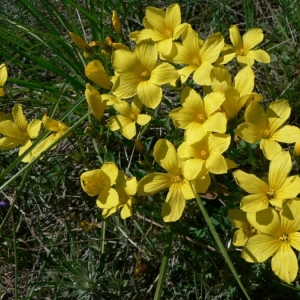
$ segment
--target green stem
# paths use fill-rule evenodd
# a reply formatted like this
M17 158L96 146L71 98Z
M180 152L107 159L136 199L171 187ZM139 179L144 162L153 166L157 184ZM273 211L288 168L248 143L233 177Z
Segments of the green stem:
M104 220L102 221L101 234L101 238L100 245L101 253L102 255L105 251L105 239L106 225L106 221Z
M11 210L11 215L13 231L13 239L14 253L15 271L15 299L18 300L18 265L17 249L16 232L16 224L14 216L13 210ZM12 205L11 207L13 207Z
M172 232L171 224L168 224L167 228L167 232L166 243L165 242L163 257L161 265L160 270L158 281L156 288L155 294L154 296L154 300L158 300L161 299L161 296L165 278L166 273L168 266L168 261L170 256L172 240L173 233Z
M245 289L237 273L225 248L214 227L213 223L212 223L203 203L201 199L197 193L195 191L191 182L190 180L189 182L190 186L195 196L198 205L210 230L217 244L219 249L233 274L238 284L246 297L246 298L250 300L250 298Z

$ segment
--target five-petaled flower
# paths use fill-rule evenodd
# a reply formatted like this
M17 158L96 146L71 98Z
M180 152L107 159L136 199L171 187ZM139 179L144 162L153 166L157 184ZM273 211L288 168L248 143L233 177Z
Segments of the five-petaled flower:
M0 150L9 150L18 146L21 145L19 152L19 156L23 154L32 144L31 140L37 137L41 127L42 121L37 119L33 119L29 124L25 117L21 105L18 104L13 107L12 112L13 120L15 121L9 120L5 120L0 123L0 133L6 136L0 139ZM27 162L32 159L31 155L26 155L22 160L23 162Z
M247 262L263 262L272 256L271 264L273 272L281 279L288 283L294 281L298 272L298 259L292 247L300 252L300 199L294 199L283 206L283 211L279 213L271 207L256 213L248 213L247 218L249 222L254 228L258 230L260 234L250 237L245 245L243 249L242 256Z

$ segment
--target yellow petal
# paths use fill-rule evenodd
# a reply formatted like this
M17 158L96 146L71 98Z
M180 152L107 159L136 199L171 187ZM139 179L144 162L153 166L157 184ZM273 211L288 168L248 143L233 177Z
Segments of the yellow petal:
M137 123L142 126L143 126L150 122L151 118L151 116L143 114L139 114L141 115L138 115L137 119Z
M181 17L180 6L176 3L169 6L166 11L166 23L167 29L171 30L173 31L176 27L180 25L181 21Z
M109 209L114 207L118 205L119 201L119 196L116 190L112 188L105 188L103 189L102 189L97 199L96 203L99 208L103 209Z
M154 109L160 104L162 97L162 91L161 87L151 83L150 81L143 81L138 84L137 89L137 94L142 103L147 107Z
M243 197L240 204L240 207L243 211L252 213L253 212L257 212L263 210L267 208L269 204L269 201L266 195L266 193L255 193L257 194L253 194Z
M23 143L23 141L19 139L11 137L4 137L0 139L0 150L9 150L18 146Z
M242 97L249 94L253 91L254 85L254 78L255 78L253 70L248 66L246 66L239 71L234 80L234 88L238 90L240 94L240 97Z
M298 250L300 249L300 233L298 232L300 229L300 202L298 198L296 198L286 203L283 207L281 222L282 231L289 235L289 240L292 246Z
M278 250L276 254L272 259L271 264L273 272L281 279L285 281L287 283L294 281L297 275L298 269L298 261L296 255L292 249L291 248L289 243L283 242Z
M124 126L123 125L120 129L121 134L126 138L130 140L131 139L136 135L136 127L135 122L132 122L131 119L129 123ZM119 120L121 117L123 116L119 116Z
M207 190L211 182L211 180L210 176L208 172L204 173L202 172L205 172L204 168L203 168L201 173L199 174L195 180L193 180L193 186L194 186L197 193L206 193Z
M12 113L14 120L14 122L18 127L21 131L27 131L28 122L27 121L23 113L23 111L21 105L17 104L13 107L12 112Z
M259 234L250 238L246 244L243 249L242 256L246 261L251 262L263 262L276 253L279 248L281 244L281 242L276 238L263 234Z
M243 44L244 52L247 54L248 51L256 46L263 41L263 38L264 36L261 29L257 28L255 28L248 30L243 36Z
M292 163L290 154L286 151L282 151L273 158L270 163L269 170L269 177L268 175L269 182L269 186L275 190L276 191L278 191L280 187L281 188L292 168Z
M32 143L30 140L27 140L27 142L23 144L20 148L19 152L19 156L21 156L27 149L31 147ZM22 160L22 162L27 163L31 161L34 157L33 157L30 152L29 154L25 156Z
M164 31L166 28L165 15L167 14L161 9L160 9L153 7L147 7L145 14L147 20L153 27L154 28L160 32L164 32Z
M107 100L103 100L100 94L94 87L89 84L86 85L85 96L92 113L98 121L100 121L107 106Z
M105 174L102 170L98 169L94 170L93 170L82 173L80 177L80 180L82 188L89 196L92 196L99 195L101 191L105 187L109 189L111 185L111 181L107 174Z
M120 75L124 73L131 72L135 69L142 65L140 61L134 53L124 50L120 49L115 51L112 56L112 62L114 70Z
M204 105L206 113L206 114L208 117L213 113L217 111L221 106L225 99L224 93L218 92L213 92L205 96L204 101Z
M177 79L179 76L178 72L175 69L171 64L167 63L161 63L155 67L155 69L151 72L151 76L150 81L154 84L159 85L172 82L173 81L177 80Z
M253 124L248 122L245 122L238 126L239 127L235 130L235 134L244 140L249 143L254 143L258 142L261 138L261 133L260 128Z
M217 174L222 174L227 173L227 166L225 158L220 154L218 153L211 153L207 160L205 165L207 169L210 173Z
M69 34L75 44L81 49L87 52L88 53L92 53L93 51L91 47L86 43L86 41L79 36L72 32L69 32Z
M232 25L229 30L230 35L230 39L233 45L236 49L240 49L243 48L243 43L238 27L236 25Z
M289 104L287 100L282 99L271 103L268 107L266 111L266 115L268 119L269 123L269 128L271 132L271 135L281 126L283 125L285 121L289 118L291 111L290 105Z
M300 180L299 176L295 175L296 176L291 176L287 178L282 186L277 192L275 195L275 199L272 200L280 199L280 200L293 198L297 196L300 192ZM273 204L271 201L270 202Z
M117 12L114 9L113 11L112 20L112 24L115 30L119 36L122 36L122 32L121 23L118 16Z
M205 164L205 161L200 159L189 159L185 161L183 168L183 173L184 177L188 180L192 180L196 178L202 171ZM187 197L186 199L188 199Z
M184 197L180 187L180 183L175 183L170 186L170 189L167 196L166 201L163 206L161 214L164 220L164 222L174 222L178 220L182 215L186 203L186 199Z
M238 228L242 228L247 221L246 214L246 213L239 209L230 209L228 212L228 216L230 220L234 227Z
M111 89L112 85L112 83L109 78L102 64L99 60L94 60L90 62L89 62L87 66L85 68L85 74L88 78L99 86L105 89Z
M35 119L31 121L28 126L27 129L28 134L31 139L33 139L37 137L39 133L42 123L42 121L37 119Z
M158 55L156 47L154 42L150 40L146 40L141 42L135 47L134 52L134 53L142 64L148 71L152 71L154 68L157 62Z
M127 73L120 76L118 77L112 89L113 94L118 97L123 99L127 99L132 97L136 95L137 91L137 87L140 81L138 81L135 74L133 73Z
M225 152L228 148L230 144L231 139L230 135L226 134L221 134L215 133L217 134L210 134L208 139L209 151L211 153L221 153Z
M294 126L286 125L278 130L272 135L271 139L279 142L286 143L292 143L297 142L300 138L300 130L298 127Z
M5 84L7 80L8 74L7 69L5 64L1 64L0 67L0 87L3 87ZM5 94L4 89L2 88L0 88L0 97L4 96Z
M121 211L121 218L124 219L125 219L131 216L132 214L132 205L131 200L130 200L126 202L123 207Z
M276 155L282 151L282 149L280 145L276 142L272 140L268 139L262 139L260 144L260 148L262 149L264 155L268 160L272 160L275 156Z
M210 74L213 68L213 67L210 62L204 61L203 61L200 66L196 69L193 75L193 80L194 80L196 84L203 85L211 85L212 81L211 80Z
M19 128L16 124L9 120L5 120L5 121L0 122L0 133L3 135L5 135L12 138L18 139L21 141L27 140L29 138L27 134L28 133L21 132Z
M179 169L178 165L177 154L174 146L172 143L165 139L160 139L155 143L153 154L155 159L157 163L170 173L174 175L179 175Z
M102 165L101 169L105 174L109 176L111 183L110 181L110 185L111 187L114 183L115 184L118 174L118 167L112 162L107 162Z
M251 58L259 62L264 63L270 63L271 59L268 53L263 50L259 49L257 50L251 50L247 52L247 57Z
M151 173L147 175L140 180L138 184L137 190L140 195L146 196L154 194L162 190L170 187L172 183L172 175L168 174L161 173L155 172L156 173Z
M238 171L233 172L233 175L237 184L247 192L250 193L256 193L254 194L263 193L267 193L269 189L269 187L265 182L254 175L252 174L245 173L245 172L241 170L236 170Z
M219 56L221 51L224 46L224 41L223 37L220 33L216 33L212 35L205 41L205 42L203 46L200 51L200 55L202 63L204 62L213 63L216 61Z

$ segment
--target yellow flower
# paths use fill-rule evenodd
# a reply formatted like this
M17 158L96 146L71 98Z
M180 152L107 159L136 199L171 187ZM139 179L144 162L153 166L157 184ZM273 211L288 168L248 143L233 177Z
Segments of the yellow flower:
M119 196L116 190L111 187L115 184L118 174L118 169L116 165L112 162L108 162L103 164L103 166L99 169L89 171L82 173L80 177L81 185L84 191L90 196L94 196L98 195L96 203L99 208L104 209L111 209L119 204Z
M194 82L200 85L211 85L210 71L214 68L212 64L216 61L224 45L224 41L222 35L218 33L211 35L205 42L199 39L198 33L191 28L188 28L182 35L182 45L176 42L177 51L177 55L171 60L174 62L180 64L187 64L188 66L183 68L178 71L181 77L181 81L184 82L188 79L189 75L194 72L193 77Z
M186 167L185 162L182 162L178 159L175 148L172 143L165 139L161 139L154 145L154 158L159 165L169 172L168 174L156 172L155 173L151 173L142 178L138 184L138 193L144 196L152 195L164 189L168 188L169 190L162 211L162 216L165 222L173 222L178 220L182 214L187 200L195 198L194 194L189 184L188 180L193 180L194 190L198 193L205 193L210 183L210 177L205 173L198 174L199 170L195 170L194 168L190 169Z
M289 143L293 143L300 139L300 129L295 126L286 125L281 127L289 117L291 112L291 109L287 100L280 99L270 104L265 112L263 107L257 101L252 101L245 111L245 122L240 125L235 131L236 135L243 139L249 143L256 143L261 140L260 147L267 159L271 160L276 154L282 151L281 146L276 142Z
M287 177L292 168L292 161L289 153L285 151L282 151L273 158L270 163L268 178L268 181L266 182L252 174L248 174L243 171L238 170L233 173L236 183L247 192L251 194L242 198L240 208L246 212L255 212L266 209L269 205L269 203L278 209L282 209L282 205L289 199L296 197L300 191L300 179L298 175Z
M118 16L117 12L114 9L112 17L112 24L116 32L120 37L122 36L122 32L121 23Z
M251 237L257 234L257 230L251 225L247 219L247 213L244 212L238 209L230 209L228 213L229 218L234 227L239 228L236 232L235 230L233 241L233 245L238 246L244 246L250 237Z
M253 65L255 60L259 62L266 63L270 63L270 57L266 51L262 50L254 50L253 48L262 42L264 36L261 29L255 28L249 30L241 37L238 27L236 25L232 25L229 30L230 34L230 38L233 45L233 47L231 46L227 47L227 50L231 50L236 53L238 63L242 65L246 65L251 66Z
M0 67L0 97L3 97L5 94L3 86L4 86L7 80L8 74L7 69L5 64L1 64Z
M253 101L260 101L262 98L262 96L258 94L252 92L254 87L254 80L255 76L253 71L250 66L246 66L239 71L232 82L231 76L227 68L223 67L218 67L214 68L211 72L212 83L211 87L204 87L205 92L206 94L212 91L217 92L222 92L225 96L225 100L222 104L222 108L226 113L229 119L234 118L237 114L247 102Z
M73 41L80 49L84 50L84 56L87 57L90 55L88 54L93 54L94 52L93 48L83 39L79 36L72 32L69 32L69 34Z
M297 257L292 247L299 251L300 251L300 199L294 199L284 205L282 213L280 214L271 208L255 213L247 214L248 220L252 226L260 232L260 234L250 237L243 249L242 256L247 262L263 262L272 256L271 264L273 272L281 279L288 283L294 281L298 272L298 262Z
M32 144L31 140L37 137L41 127L42 121L37 119L32 120L29 124L24 115L21 105L16 104L12 110L12 114L14 121L9 120L5 120L0 123L0 133L6 136L0 139L0 150L9 150L20 145L21 145L19 152L19 156L23 154ZM22 162L27 162L32 159L29 154L23 158Z
M178 77L178 73L172 65L167 63L157 63L157 50L154 43L149 40L147 40L140 43L135 47L134 52L130 52L125 50L118 50L113 53L112 59L113 67L117 75L117 77L112 90L115 95L120 98L125 99L131 98L137 94L141 102L146 106L153 109L157 107L161 101L162 97L162 90L161 85L167 83L175 81Z
M92 113L99 122L102 117L104 112L110 103L111 96L106 94L102 95L92 86L89 84L86 85L85 96Z
M143 23L146 29L142 30L137 34L129 35L138 43L147 39L152 39L156 44L158 52L165 56L169 56L177 50L173 41L179 38L179 37L190 25L186 23L181 24L181 16L180 7L177 3L171 5L167 8L166 13L164 10L152 7L147 7Z
M99 86L105 89L111 89L112 85L112 83L109 78L109 77L106 72L102 63L98 60L94 60L90 62L89 62L87 66L85 68L85 74L88 78L90 80L97 84Z
M182 90L180 98L182 105L182 107L172 110L169 114L172 119L175 126L186 130L185 135L187 143L192 144L197 142L205 136L207 132L211 132L226 133L227 118L222 113L218 112L219 109L225 99L224 94L219 92L214 92L207 95L203 100L197 92L189 87L186 87Z
M198 168L199 172L203 170L204 171L216 174L221 174L226 173L229 168L226 159L221 154L228 149L230 142L230 135L224 134L214 134L208 133L198 142L191 145L184 141L179 147L177 151L179 157L182 158L188 159L185 163L187 167L192 168Z
M119 114L110 118L108 124L107 122L107 126L111 131L119 130L124 137L128 139L132 139L136 134L136 123L142 126L146 125L151 120L151 116L143 114L140 114L142 108L142 104L139 100L137 96L135 96L132 102L131 106L125 101L120 101L122 100L117 101L113 104L114 108Z
M132 214L132 204L135 204L135 199L132 197L136 194L137 188L137 182L136 177L132 177L128 179L122 170L119 170L117 180L116 178L116 183L114 187L117 192L119 196L119 203L114 207L110 209L103 209L102 214L103 217L105 218L116 212L119 208L122 208L121 213L121 218L124 219L129 218Z

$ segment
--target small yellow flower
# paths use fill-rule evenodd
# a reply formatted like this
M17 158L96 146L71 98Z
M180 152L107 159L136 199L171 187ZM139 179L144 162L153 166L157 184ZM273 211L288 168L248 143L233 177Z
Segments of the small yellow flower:
M197 142L205 136L207 132L211 132L226 133L227 118L222 113L218 111L225 99L224 93L214 92L205 96L204 101L197 92L189 87L186 87L182 90L180 98L182 105L182 107L172 110L169 114L173 121L174 125L181 129L185 129L185 136L187 143L192 144Z
M118 169L116 165L112 162L108 162L103 164L103 166L99 169L89 171L82 173L80 177L81 185L83 189L88 195L92 197L98 195L96 203L99 208L104 209L110 209L117 206L119 203L119 196L116 190L111 187L115 184L118 174Z
M7 80L8 74L7 69L5 64L1 64L0 67L0 97L3 97L5 94L3 86L4 86Z
M198 193L205 193L210 183L210 179L209 175L203 173L199 174L199 170L194 168L188 168L185 163L178 159L175 148L168 140L162 139L154 145L154 158L158 164L168 171L168 174L159 172L151 173L142 178L138 184L138 193L144 196L152 195L164 189L168 188L169 190L162 211L162 216L165 222L175 222L181 217L187 200L195 198L194 194L189 184L188 180L193 180L194 190Z
M119 36L122 36L122 32L121 23L118 16L117 12L114 9L112 17L112 24L116 32Z
M181 16L180 7L177 3L171 5L167 8L166 13L164 10L152 7L147 7L146 11L146 15L143 22L145 29L137 33L137 32L130 35L130 38L134 39L136 43L149 39L152 39L156 44L158 52L167 57L173 55L176 51L176 49L174 41L178 39L179 37L190 25L186 23L181 24Z
M136 194L137 188L137 182L136 177L132 177L128 179L122 170L119 170L117 179L116 180L116 184L113 186L117 192L119 196L119 203L114 207L110 209L103 209L102 214L103 217L105 218L116 212L119 208L123 208L121 210L121 219L125 219L131 216L132 214L132 205L136 202L133 196Z
M112 98L111 96L106 94L102 95L92 86L89 84L86 85L85 96L92 113L98 121L100 121L106 108L107 108L110 103L109 99Z
M226 159L221 154L228 149L230 142L230 135L226 134L214 134L208 133L198 142L191 145L184 141L179 147L177 151L179 157L187 159L185 163L188 167L193 168L191 167L198 168L199 172L203 170L215 174L222 174L226 173L229 168Z
M108 126L112 131L119 130L124 137L128 139L132 139L136 134L136 123L143 126L150 122L151 116L144 114L140 114L142 108L142 104L139 100L137 96L135 96L130 106L126 101L116 101L113 105L115 109L119 114L110 118L107 124L107 128Z
M105 89L111 89L112 85L112 83L104 68L103 64L98 60L94 60L90 62L89 62L87 66L85 68L85 74L88 78L90 80L95 83L99 86Z
M255 213L248 213L247 216L248 220L252 226L260 232L260 234L250 237L243 249L242 256L247 262L264 262L270 257L272 257L271 264L273 272L281 279L288 283L294 281L298 272L298 262L297 257L292 247L300 252L300 199L294 199L284 205L282 213L280 214L272 208L268 208L262 211Z
M217 33L210 36L205 42L198 37L198 33L191 28L188 28L182 35L182 44L176 43L177 52L176 56L171 60L178 64L187 64L188 66L184 67L178 71L182 82L185 82L192 73L194 82L200 85L211 85L211 80L210 73L214 67L212 64L217 60L224 45L224 40L221 34Z
M241 37L238 27L236 25L232 25L229 30L230 34L230 38L233 45L233 47L231 46L227 47L227 50L232 50L232 52L236 52L237 60L241 65L245 65L252 66L255 60L259 62L266 63L270 63L270 57L268 53L263 50L259 49L258 50L252 49L263 41L264 36L261 29L255 28L249 30Z
M114 95L122 99L127 99L137 95L142 103L146 106L153 109L157 107L161 101L162 97L162 90L161 85L175 81L178 77L178 73L171 64L163 62L157 62L158 54L154 43L149 40L140 42L135 48L133 53L122 49L114 51L112 58L112 63L117 76L114 83L112 91Z
M251 194L243 197L240 206L243 211L248 212L256 212L268 208L269 203L278 209L282 209L282 205L289 199L296 197L300 192L300 178L296 175L288 177L288 175L292 168L292 161L289 152L282 151L273 158L270 163L268 178L267 182L259 178L252 174L248 174L243 171L238 170L233 173L236 183L247 192Z
M300 139L300 129L297 127L288 125L282 126L290 116L291 109L287 100L280 99L270 104L265 112L264 108L257 101L252 101L245 111L245 122L240 125L235 131L238 136L247 142L253 144L260 141L260 146L266 158L270 160L278 153L282 151L281 146L276 142L289 143L294 143Z
M19 152L19 156L23 154L32 144L31 140L37 137L41 127L42 121L37 119L32 120L29 124L24 115L21 105L16 104L12 110L12 114L14 122L10 120L5 120L0 123L0 133L6 136L0 139L0 150L9 150L20 145L21 145ZM22 159L23 162L28 162L33 158L29 155L28 155Z
M257 234L257 230L251 225L247 219L247 213L242 211L239 209L230 209L228 213L229 218L234 227L238 228L237 232L236 230L235 232L233 240L233 245L238 246L244 246L250 237L255 236L253 235Z

